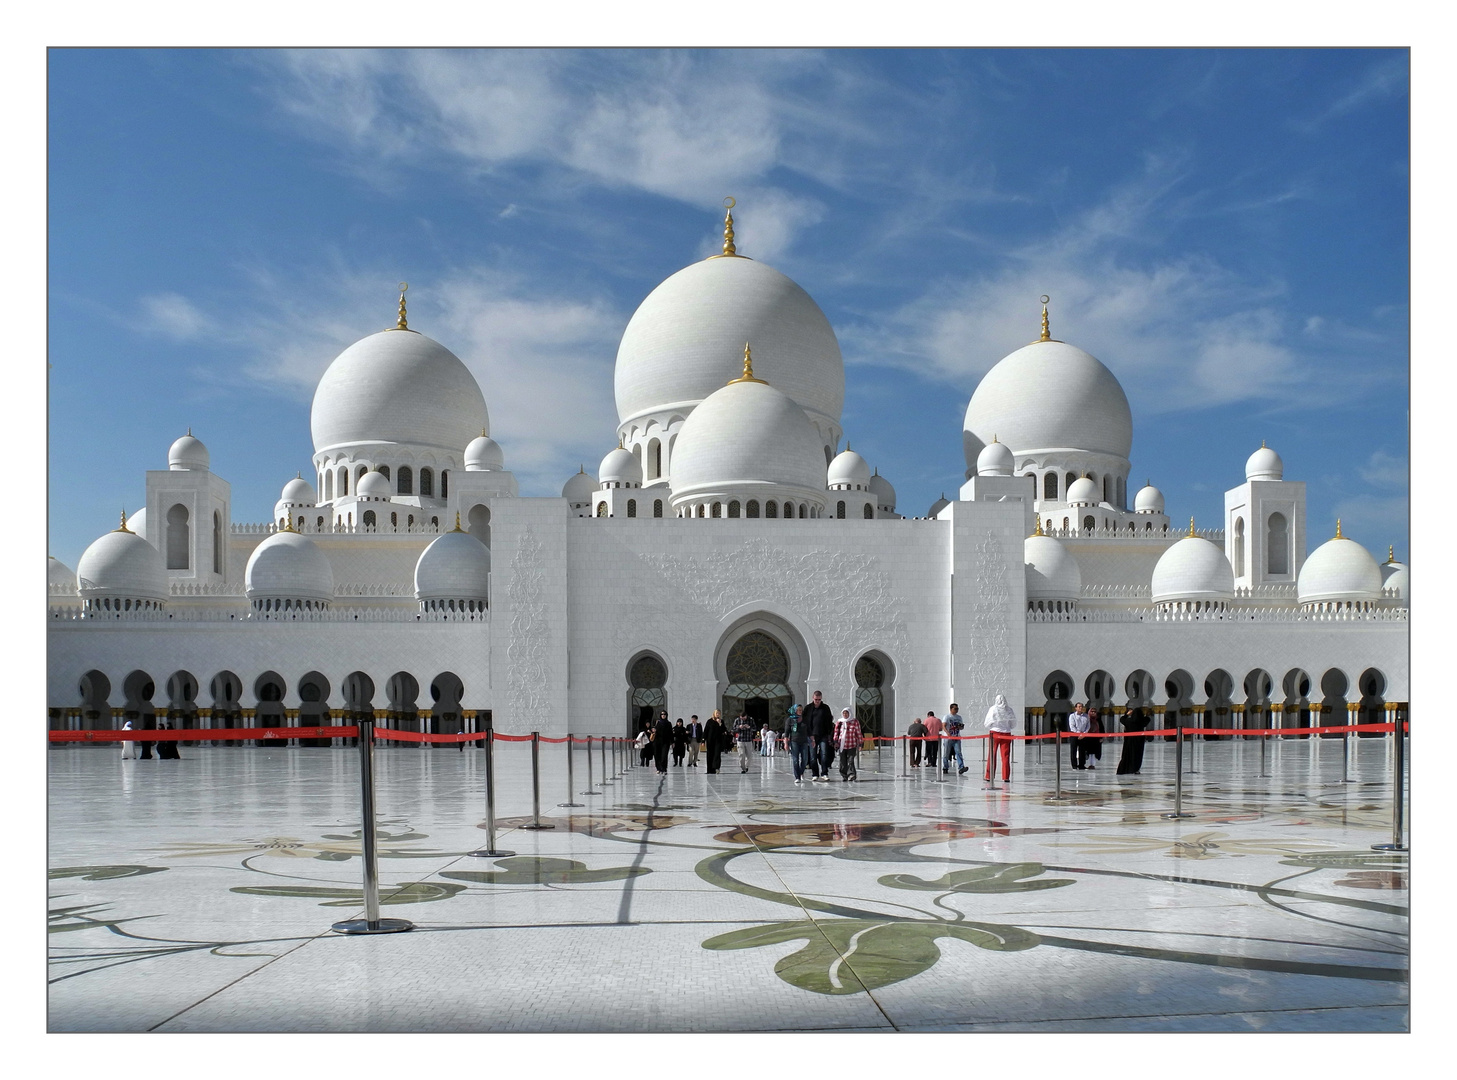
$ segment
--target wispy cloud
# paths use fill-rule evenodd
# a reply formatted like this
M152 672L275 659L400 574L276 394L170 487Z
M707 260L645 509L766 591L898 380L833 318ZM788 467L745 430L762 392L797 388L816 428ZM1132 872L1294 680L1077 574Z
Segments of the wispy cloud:
M1407 458L1394 455L1385 450L1379 449L1371 454L1364 465L1358 469L1359 476L1367 483L1377 488L1407 491L1409 484L1409 468Z
M185 341L197 338L212 328L211 320L188 299L178 294L171 292L143 297L140 302L141 318L135 326L144 332L160 334L178 341Z
M1356 78L1335 100L1314 116L1292 121L1295 128L1304 133L1312 133L1330 121L1353 112L1372 102L1409 93L1410 71L1408 57L1404 54L1385 58L1373 64Z

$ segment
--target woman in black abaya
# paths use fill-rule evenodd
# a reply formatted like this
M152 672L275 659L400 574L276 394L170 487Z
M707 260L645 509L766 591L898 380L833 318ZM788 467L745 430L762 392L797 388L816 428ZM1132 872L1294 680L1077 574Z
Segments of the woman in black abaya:
M1145 748L1146 737L1139 735L1130 735L1123 740L1123 749L1116 771L1118 775L1129 774L1136 775L1140 772ZM1125 714L1122 724L1126 732L1141 732L1148 729L1150 721L1146 708L1138 707Z
M653 732L652 745L656 772L661 775L666 775L669 752L673 741L673 732L666 711L662 711Z
M726 733L719 710L714 711L704 729L704 735L707 757L707 772L711 774L719 771L721 757L726 737Z

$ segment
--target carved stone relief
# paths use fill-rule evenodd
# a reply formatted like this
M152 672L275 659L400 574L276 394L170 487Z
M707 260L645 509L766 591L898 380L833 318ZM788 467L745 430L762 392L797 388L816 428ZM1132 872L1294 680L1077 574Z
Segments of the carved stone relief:
M520 720L549 708L547 649L549 638L549 628L543 596L544 586L540 543L529 526L524 531L511 562L512 577L506 591L511 608L510 628L511 642L507 651L507 690L515 718Z

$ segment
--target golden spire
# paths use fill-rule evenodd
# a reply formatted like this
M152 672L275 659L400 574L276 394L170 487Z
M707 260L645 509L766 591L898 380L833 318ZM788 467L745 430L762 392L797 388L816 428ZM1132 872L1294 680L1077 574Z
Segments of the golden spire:
M453 532L462 532L463 530L461 526L461 516L459 510L457 510L456 515L455 528L454 526Z
M722 256L737 256L734 240L732 209L736 204L736 200L732 196L725 198L724 203L726 210Z
M729 385L748 382L761 383L766 381L755 377L752 370L752 362L750 345L746 341L744 352L743 372L741 377L730 381Z
M190 426L190 424L187 430L187 436L190 437L192 436L192 430Z
M1045 535L1042 528L1040 514L1035 519L1035 527L1033 536L1041 536Z
M286 515L280 531L287 532L296 532L295 531L290 515Z
M1336 525L1335 539L1344 539L1342 534L1341 519L1338 518Z
M1195 520L1191 515L1188 537L1196 537Z
M999 440L998 437L994 432L993 443L998 443Z
M1042 309L1041 326L1041 333L1039 341L1044 342L1051 341L1050 332L1050 328L1047 305L1051 298L1045 294L1041 296Z
M404 330L408 330L406 311L406 305L405 294L408 288L408 282L401 281L399 284L400 292L398 314L398 320L395 329Z
M123 507L120 517L120 526L116 531L130 534L132 532L127 526L127 515L125 510Z
M1389 546L1388 559L1388 564L1393 563L1397 560L1394 559L1394 545Z
M1267 449L1266 440L1262 439L1261 449Z

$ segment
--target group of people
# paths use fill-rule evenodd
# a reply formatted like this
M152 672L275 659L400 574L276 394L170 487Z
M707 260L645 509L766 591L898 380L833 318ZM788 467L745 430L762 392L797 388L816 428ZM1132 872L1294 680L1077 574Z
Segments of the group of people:
M1077 702L1072 713L1067 715L1067 729L1070 735L1071 768L1081 770L1094 770L1093 758L1101 761L1102 736L1105 732L1105 727L1097 709L1082 702ZM1122 753L1115 772L1120 775L1137 775L1141 769L1146 739L1142 737L1124 738ZM1133 709L1122 719L1125 731L1135 733L1147 730L1151 720L1142 709Z
M838 755L841 782L858 782L858 756L865 739L859 720L851 715L848 708L842 710L839 718L835 718L830 707L824 703L820 691L814 691L810 704L803 706L791 706L786 721L784 738L791 755L795 785L803 783L805 773L810 772L810 782L829 782L831 766Z
M714 710L706 723L702 723L697 715L692 715L687 723L681 718L671 724L665 709L655 721L646 721L635 741L643 768L652 764L659 775L667 774L670 754L674 767L685 767L697 768L701 749L706 758L706 773L717 773L721 770L723 754L736 748L741 772L748 772L750 755L756 736L752 723L746 715L740 715L731 727L726 725L719 710Z
M928 711L924 720L916 718L908 728L910 768L936 768L939 762L943 774L949 774L954 760L958 775L965 774L969 768L965 763L961 742L965 724L957 703L950 703L945 718L938 718L933 710ZM1010 781L1010 763L1011 735L1015 728L1016 712L999 693L985 715L983 723L991 736L992 744L983 778L990 781L997 755L1001 755L1003 781Z
M121 746L121 756L122 760L145 759L149 760L153 758L152 749L154 745L152 741L140 741L124 740ZM162 739L156 741L156 758L166 760L181 760L177 740ZM162 731L170 730L166 721L160 719L156 724L156 730ZM132 722L127 720L121 730L128 731L134 730Z

